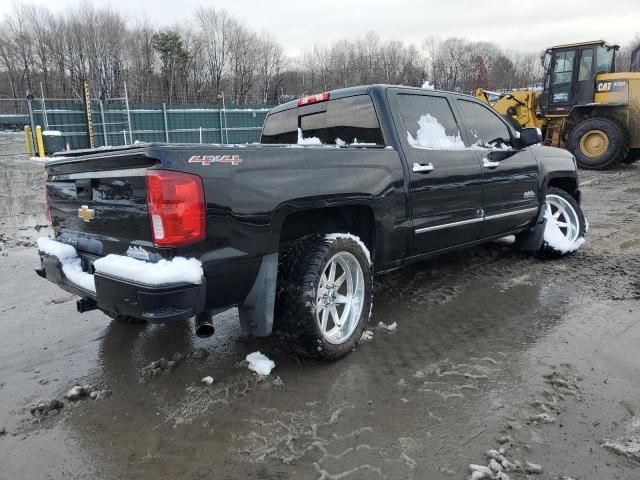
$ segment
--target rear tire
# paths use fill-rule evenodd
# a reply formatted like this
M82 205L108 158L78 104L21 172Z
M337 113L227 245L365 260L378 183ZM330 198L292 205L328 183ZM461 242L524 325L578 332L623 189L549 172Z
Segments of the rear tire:
M574 198L567 191L554 187L548 189L546 196L545 208L551 208L551 213L553 217L557 216L558 225L562 233L569 241L574 242L585 237L587 229L587 223L583 211ZM577 250L569 251L562 251L549 244L546 237L539 252L539 256L546 258L559 258L573 253ZM561 227L562 223L566 225Z
M569 134L567 144L568 148L574 155L578 164L581 168L599 170L615 167L626 158L629 151L630 138L627 129L615 119L601 117L588 119L577 124Z
M357 346L367 325L371 313L373 288L372 283L373 276L368 251L357 237L345 234L335 234L324 236L313 235L301 238L283 252L280 257L279 274L276 301L276 316L278 324L291 338L297 350L305 355L330 360L337 360L347 355Z

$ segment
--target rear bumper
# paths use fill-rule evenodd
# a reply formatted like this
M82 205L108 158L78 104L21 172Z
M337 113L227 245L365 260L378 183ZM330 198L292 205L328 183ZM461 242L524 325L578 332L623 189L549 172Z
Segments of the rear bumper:
M153 323L186 320L204 310L206 294L206 282L204 275L200 284L186 283L174 283L155 285L149 285L96 272L93 276L95 291L90 290L72 282L64 274L61 260L54 255L39 252L41 264L35 271L38 275L54 283L64 290L95 303L96 307L111 313L129 316L144 319Z

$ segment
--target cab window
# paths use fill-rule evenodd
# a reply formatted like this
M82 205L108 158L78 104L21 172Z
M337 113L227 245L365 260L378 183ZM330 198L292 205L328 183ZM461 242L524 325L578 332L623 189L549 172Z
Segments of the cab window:
M399 129L401 136L412 148L431 150L464 150L466 146L461 138L459 128L448 100L444 97L433 95L399 94L396 97L400 117L404 128Z
M593 75L592 71L593 61L593 50L590 48L586 49L582 49L580 55L580 60L578 78L578 82L588 81L592 79Z
M614 60L615 50L612 48L607 48L602 46L598 46L596 50L596 73L602 72L607 73L612 73L614 70Z
M551 81L553 85L568 83L572 82L573 67L574 65L575 51L571 50L572 51L556 52L554 56L553 73L552 71Z
M478 103L466 100L458 100L463 120L468 129L472 146L478 146L486 148L499 148L510 145L511 140L511 134L506 124L491 110Z

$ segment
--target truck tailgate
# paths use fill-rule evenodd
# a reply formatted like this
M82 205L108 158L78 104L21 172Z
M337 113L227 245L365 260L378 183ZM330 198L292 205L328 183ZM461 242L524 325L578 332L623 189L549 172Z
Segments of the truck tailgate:
M141 152L129 151L116 153L107 151L100 154L93 154L54 161L46 166L47 173L46 192L52 224L61 241L73 245L80 251L101 256L111 253L123 254L132 241L141 242L152 242L147 207L147 191L145 177L147 169L159 162L146 156Z

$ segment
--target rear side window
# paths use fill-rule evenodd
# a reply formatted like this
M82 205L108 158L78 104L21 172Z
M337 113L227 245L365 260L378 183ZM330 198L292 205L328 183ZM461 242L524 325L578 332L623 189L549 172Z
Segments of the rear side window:
M379 145L385 145L379 122L371 99L367 94L330 101L327 109L326 130L326 143L334 144L342 141L348 144L359 143L369 143Z
M384 145L384 140L378 119L371 99L369 95L359 95L333 100L326 102L326 109L307 114L305 112L311 110L317 110L317 104L311 108L305 107L297 108L273 114L268 116L263 130L262 143L298 143L298 127L304 139L316 138L324 144L365 144Z
M511 135L509 130L504 122L499 117L486 107L477 103L465 100L459 100L458 102L464 122L468 128L471 138L471 142L475 145L488 148L499 147L509 144L511 140Z
M261 142L267 144L293 144L297 142L298 135L297 130L298 125L297 108L287 110L268 115L265 122L263 129Z

